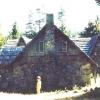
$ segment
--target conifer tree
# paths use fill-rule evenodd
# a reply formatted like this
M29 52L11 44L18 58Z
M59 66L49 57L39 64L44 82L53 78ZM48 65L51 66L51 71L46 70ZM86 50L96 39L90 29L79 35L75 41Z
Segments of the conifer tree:
M28 17L28 21L26 25L26 29L24 35L29 38L33 38L36 34L35 26L33 20L33 14L30 10L30 13Z
M100 21L98 17L97 17L95 21L96 22L89 22L87 27L85 27L84 31L80 33L80 36L83 37L91 37L95 35L100 34Z
M64 22L65 20L64 19L65 13L63 9L61 8L59 12L58 11L58 16L59 26L60 24L59 28L63 33L70 37L71 35L71 33L67 28Z
M100 0L95 0L98 5L100 5Z
M17 28L17 23L15 22L12 27L12 29L8 37L8 38L13 39L17 39L20 35Z

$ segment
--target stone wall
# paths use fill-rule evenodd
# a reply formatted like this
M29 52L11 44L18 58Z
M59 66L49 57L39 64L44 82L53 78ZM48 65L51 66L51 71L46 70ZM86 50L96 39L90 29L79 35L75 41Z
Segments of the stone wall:
M39 75L42 77L42 91L50 91L58 89L63 89L66 87L70 89L76 84L80 86L82 86L89 82L90 76L92 72L91 67L93 67L85 57L77 51L78 52L77 55L69 55L69 53L68 52L63 54L64 53L60 53L60 56L58 53L56 54L50 52L50 53L44 55L34 56L29 56L23 55L22 59L21 59L10 66L14 69L12 71L6 70L6 71L5 75L4 73L2 74L6 76L1 76L4 77L1 82L2 82L1 86L0 87L2 88L1 90L16 92L27 93L31 93L35 92L36 76ZM71 44L69 49L70 53L72 51L71 48L72 47Z
M50 27L46 27L46 29L42 32L45 32L45 35L44 33L39 35L36 39L37 40L32 41L31 44L27 45L25 49L23 51L15 60L15 61L8 66L7 65L3 74L2 72L1 83L0 88L3 88L0 90L3 90L15 92L27 93L31 93L35 92L35 88L36 80L37 75L40 75L42 79L42 91L50 91L58 89L63 89L66 87L70 89L76 84L77 85L82 86L90 82L90 78L93 71L94 66L91 62L85 55L85 54L80 51L78 47L76 47L74 43L68 39L69 38L61 34L64 34L62 33L58 33L61 31L58 31L54 26L52 27L48 26ZM40 41L44 41L45 45L45 49L43 53L39 52L39 43ZM67 42L67 47L66 51L62 51L62 49L60 52L58 51L63 48L62 47L59 43L61 43L61 41Z
M91 56L92 59L97 63L98 67L98 73L100 73L100 36L99 36L95 47L94 48L93 52Z

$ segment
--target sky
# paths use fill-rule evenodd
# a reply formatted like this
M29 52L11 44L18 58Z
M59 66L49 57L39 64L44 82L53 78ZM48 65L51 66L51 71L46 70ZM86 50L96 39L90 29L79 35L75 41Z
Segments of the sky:
M5 35L9 32L11 31L13 23L16 21L18 26L18 30L21 32L24 32L25 30L26 25L30 9L33 13L37 8L43 9L41 10L45 13L53 13L55 19L57 18L57 12L62 8L64 9L65 13L65 21L64 21L69 30L71 30L73 32L78 32L83 30L87 25L89 21L94 21L96 18L96 16L99 16L100 19L100 6L97 5L94 0L0 0L0 32ZM55 25L57 23L56 20L55 21Z

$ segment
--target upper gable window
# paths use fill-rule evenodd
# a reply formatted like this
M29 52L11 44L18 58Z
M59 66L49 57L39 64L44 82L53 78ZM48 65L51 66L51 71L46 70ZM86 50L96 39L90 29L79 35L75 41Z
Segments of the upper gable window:
M61 43L62 47L61 45L62 49L62 52L67 52L67 41L62 41L62 45Z
M44 43L45 42L41 41L39 43L39 52L44 52Z

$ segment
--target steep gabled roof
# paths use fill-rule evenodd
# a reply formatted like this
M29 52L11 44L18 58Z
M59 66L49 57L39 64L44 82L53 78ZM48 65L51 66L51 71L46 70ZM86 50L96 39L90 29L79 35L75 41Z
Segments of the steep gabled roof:
M25 36L21 36L18 41L17 45L21 42L19 41L23 41L26 47L26 45L33 39L30 39Z
M32 40L27 38L28 37L23 36L18 39L8 40L7 41L5 44L6 45L3 45L0 49L0 64L5 65L9 64L10 63L16 58L19 53L23 51L23 48Z
M25 46L32 40L24 36L19 37L21 38L15 39L8 39L6 43L5 43L3 47L14 47L21 46ZM23 44L19 44L22 43L23 42Z
M76 42L74 42L70 39L69 38L68 36L67 36L60 30L54 25L49 26L52 27L54 30L53 34L54 33L55 34L59 34L69 41L79 50L80 50L81 54L86 57L87 60L88 58L89 62L90 62L95 65L97 64L90 58L92 57L90 57L79 48L75 43ZM48 27L47 23L38 33L32 40L24 49L22 53L21 52L17 58L16 58L14 62L12 62L12 65L15 61L16 63L16 59L18 62L22 57L25 51L29 49L29 48L41 35L46 34L46 28Z
M9 39L9 41L8 39L6 43L5 43L3 47L16 47L19 39Z
M2 47L0 50L0 64L2 64L6 65L12 62L21 51L22 53L23 47Z
M37 34L28 44L28 46L27 44L24 50L28 49L29 46L35 41L42 35L45 34L46 29L47 25L45 25Z
M81 55L83 55L87 60L88 58L88 61L92 63L94 65L96 65L96 63L92 60L90 56L89 56L79 48L80 47L76 45L75 42L74 42L70 39L69 38L68 36L67 36L53 24L53 19L52 21L53 17L52 15L48 20L47 18L47 23L46 24L37 34L26 46L23 50L24 51L20 53L11 64L14 64L17 60L17 62L20 61L21 61L21 58L22 60L24 54L25 54L26 51L28 51L32 44L36 41L37 41L37 39L41 37L43 35L45 35L48 29L52 31L51 35L52 34L58 35L56 34L58 34L63 37L68 41L70 41L71 45L72 44L80 51ZM96 39L94 37L92 41L91 40L89 44L92 44L90 46L94 43ZM88 45L87 46L88 48Z
M75 42L75 43L86 55L90 56L91 55L96 44L97 38L98 40L98 35L95 36L87 38L71 38L71 40Z

